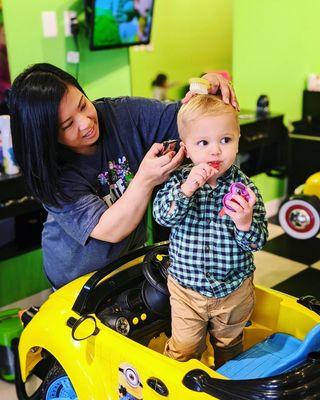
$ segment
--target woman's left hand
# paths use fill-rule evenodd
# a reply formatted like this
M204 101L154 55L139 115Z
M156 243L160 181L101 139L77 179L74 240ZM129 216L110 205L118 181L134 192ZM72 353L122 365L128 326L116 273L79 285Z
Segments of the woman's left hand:
M214 73L208 73L202 76L202 77L210 82L211 86L208 92L212 94L217 94L217 92L221 91L222 100L227 104L231 104L235 109L240 110L239 106L234 89L231 82L224 78L222 75ZM190 90L182 100L183 104L187 103L194 94Z
M256 198L255 194L251 189L247 187L247 190L250 196L248 202L240 195L235 194L232 198L236 201L228 200L226 204L234 209L234 211L229 210L225 206L224 210L225 214L231 218L235 224L238 230L245 231L249 231L251 226L253 215L253 207L256 202Z

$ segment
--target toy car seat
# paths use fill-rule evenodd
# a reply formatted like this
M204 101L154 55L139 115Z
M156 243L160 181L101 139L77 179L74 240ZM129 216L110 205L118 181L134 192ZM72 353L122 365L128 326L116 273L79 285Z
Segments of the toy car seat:
M227 362L216 371L231 379L252 379L272 376L289 371L306 360L309 353L320 350L320 324L317 324L306 336L304 340L302 341L290 335L283 333L276 333L270 336L263 341L255 345L235 358Z

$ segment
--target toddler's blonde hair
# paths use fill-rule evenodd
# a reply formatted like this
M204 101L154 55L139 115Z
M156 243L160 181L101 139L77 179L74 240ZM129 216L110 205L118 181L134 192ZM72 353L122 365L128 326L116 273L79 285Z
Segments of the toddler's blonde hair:
M193 96L188 102L181 107L178 113L177 120L179 134L182 139L185 135L186 128L189 123L201 117L214 116L219 116L223 114L229 113L233 114L237 118L239 113L230 105L224 103L219 97L214 95L199 94Z

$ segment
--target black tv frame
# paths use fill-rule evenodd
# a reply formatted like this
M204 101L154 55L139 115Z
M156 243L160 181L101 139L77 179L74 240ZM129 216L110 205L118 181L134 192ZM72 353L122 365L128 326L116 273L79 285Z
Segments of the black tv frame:
M95 51L111 49L127 47L143 45L148 45L151 41L152 28L153 22L154 4L156 0L153 0L151 13L152 19L151 23L150 30L149 40L144 41L136 43L121 43L114 45L98 46L94 46L93 39L94 32L95 10L95 0L84 0L85 25L85 29L86 33L89 39L89 46L90 50Z

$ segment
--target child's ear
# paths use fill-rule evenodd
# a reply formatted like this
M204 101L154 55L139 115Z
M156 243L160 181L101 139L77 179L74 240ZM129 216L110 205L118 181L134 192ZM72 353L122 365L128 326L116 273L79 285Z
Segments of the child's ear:
M184 149L185 153L187 158L189 158L189 157L186 145L185 144L182 140L180 143L180 147Z

